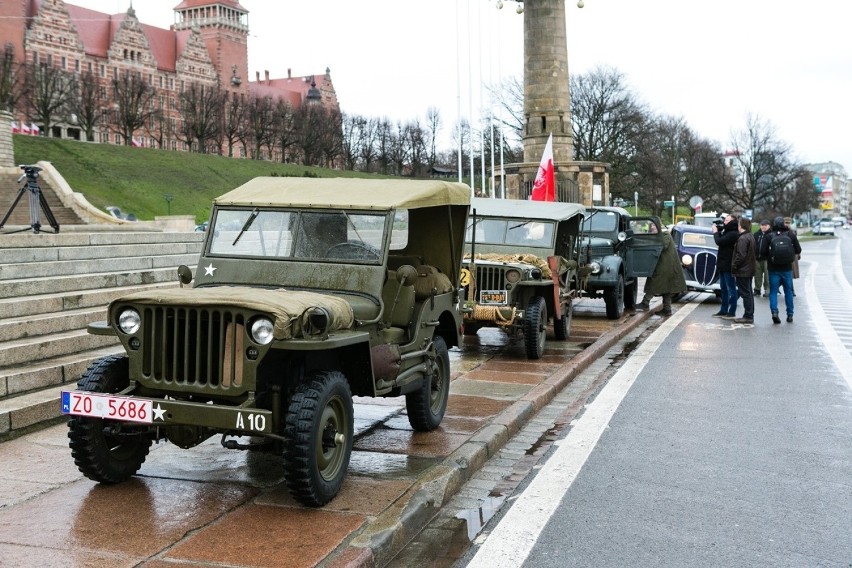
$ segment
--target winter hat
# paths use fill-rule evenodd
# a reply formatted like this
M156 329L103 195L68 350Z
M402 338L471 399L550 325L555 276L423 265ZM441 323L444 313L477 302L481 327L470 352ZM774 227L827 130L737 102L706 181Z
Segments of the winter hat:
M766 219L762 219L759 224L762 225L770 225L770 221Z
M773 226L780 229L784 229L785 227L784 223L784 219L782 216L779 216L775 217L773 222Z

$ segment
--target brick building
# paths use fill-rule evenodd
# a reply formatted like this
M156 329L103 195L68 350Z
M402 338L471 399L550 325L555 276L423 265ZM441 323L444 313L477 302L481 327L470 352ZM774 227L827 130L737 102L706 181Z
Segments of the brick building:
M132 7L124 14L106 14L57 0L3 0L0 4L0 38L13 46L17 63L32 67L45 65L60 69L79 77L90 73L98 81L104 119L95 127L94 142L127 144L110 113L117 105L112 86L116 78L133 74L154 90L150 103L158 109L156 125L153 120L132 132L134 145L186 150L190 147L181 133L180 95L192 85L203 89L217 86L231 96L248 100L257 97L286 102L294 109L308 102L320 102L328 108L340 110L328 70L319 76L293 77L289 71L286 79L270 79L268 71L251 82L248 76L248 11L236 0L183 0L175 9L175 24L167 30L139 22ZM62 113L45 133L45 125L39 124L31 108L22 100L13 114L18 124L35 123L44 135L84 140L85 136L74 113Z

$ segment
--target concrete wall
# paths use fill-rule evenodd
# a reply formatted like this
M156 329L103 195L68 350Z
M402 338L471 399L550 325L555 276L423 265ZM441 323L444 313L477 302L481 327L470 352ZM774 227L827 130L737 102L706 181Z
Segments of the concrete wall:
M14 155L11 128L12 114L6 111L0 111L0 167L10 167L14 166Z

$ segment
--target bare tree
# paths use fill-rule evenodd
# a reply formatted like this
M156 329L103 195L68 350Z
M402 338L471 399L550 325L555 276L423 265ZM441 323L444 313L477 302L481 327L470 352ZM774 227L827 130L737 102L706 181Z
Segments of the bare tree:
M366 118L362 125L362 129L360 147L359 151L362 168L364 172L373 172L376 163L378 159L378 147L379 119L375 118Z
M262 159L262 148L266 146L272 135L273 111L273 105L271 97L256 97L249 100L246 112L246 119L245 124L247 131L246 137L251 144L251 157L257 160Z
M23 94L25 83L22 79L24 72L24 68L15 61L15 49L13 43L7 42L0 57L0 110L12 110L16 108L19 99Z
M190 83L180 94L179 99L180 103L179 107L184 127L183 129L191 148L200 153L208 153L208 143L216 141L222 109L220 92L218 86Z
M55 117L64 115L67 110L68 102L73 97L74 85L73 76L69 73L52 65L46 63L29 66L27 76L26 98L29 109L35 119L42 124L45 134L50 136Z
M274 112L275 136L277 144L281 151L281 161L286 162L290 161L290 157L294 153L293 149L298 143L299 135L298 137L296 114L293 109L291 104L283 99L279 99L275 106Z
M778 138L774 126L769 122L749 113L743 130L732 132L730 140L730 150L733 183L727 184L724 194L733 207L743 209L776 209L776 200L777 196L796 184L803 174L803 167L792 159L792 146Z
M323 106L312 104L302 104L295 112L295 118L298 146L302 150L302 162L306 165L323 166L322 145L321 141L323 134L325 115Z
M343 153L343 116L338 109L323 107L322 111L325 116L319 142L319 150L324 162L324 167L333 168L339 166Z
M436 164L437 154L437 140L442 124L442 119L438 107L431 107L427 109L426 118L426 142L429 146L427 161L430 170Z
M342 125L343 129L342 142L342 153L344 169L354 171L357 169L359 161L359 152L364 133L364 126L366 119L359 115L350 115L344 113L342 117Z
M219 131L223 141L227 143L228 153L229 158L233 156L233 148L239 140L245 145L245 125L247 110L244 97L241 95L222 90L220 95L222 99L221 104L223 111L220 116L221 123Z
M111 82L113 91L114 111L113 130L122 135L124 145L132 145L134 132L148 124L157 107L151 102L156 94L154 88L148 85L143 79L140 73L125 72L113 78Z
M77 124L82 128L86 141L94 141L94 130L103 117L104 107L103 93L98 78L90 71L86 71L78 76L74 82L74 91L68 102L68 110L76 119Z
M525 124L524 111L524 87L523 82L520 78L513 76L505 80L495 88L488 88L498 110L496 117L497 121L504 126L504 137L519 143L522 139Z

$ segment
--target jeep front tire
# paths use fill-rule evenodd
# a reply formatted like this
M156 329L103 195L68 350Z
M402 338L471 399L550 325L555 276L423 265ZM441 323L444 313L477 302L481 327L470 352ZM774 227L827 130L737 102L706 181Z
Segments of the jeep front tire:
M448 351L445 340L437 335L434 339L434 350L435 354L432 364L432 372L421 380L421 386L416 390L406 395L406 409L410 425L417 431L431 431L439 426L445 413L449 397L450 365Z
M351 455L354 433L354 415L351 391L345 376L336 370L316 373L298 384L290 401L285 420L285 482L290 492L296 500L305 505L317 507L324 505L337 495L344 479Z
M543 353L546 337L547 309L545 300L541 297L536 297L531 299L530 303L527 307L524 314L524 339L527 357L530 359L540 359Z

